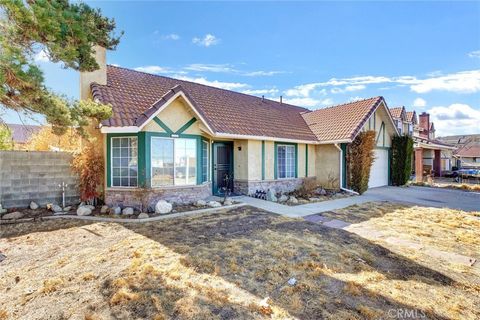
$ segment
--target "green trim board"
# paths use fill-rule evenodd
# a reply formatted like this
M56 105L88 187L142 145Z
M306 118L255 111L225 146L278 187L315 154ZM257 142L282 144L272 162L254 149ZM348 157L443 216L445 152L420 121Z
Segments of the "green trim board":
M265 142L266 141L262 140L262 159L261 170L262 180L265 180Z
M380 135L383 131L383 147L385 144L385 123L382 121L377 137L375 141L375 145L377 145L380 137Z
M298 178L298 145L297 143L283 142L274 142L274 179L279 179L278 176L277 161L278 163L278 155L277 146L280 145L291 145L295 146L295 178Z
M308 163L309 165L308 158L308 149L309 145L307 144L305 144L305 177L308 177Z
M346 168L347 170L346 162L347 148L347 144L345 143L340 144L340 145L342 152L341 159L342 163L342 167L341 186L344 188L348 187L347 186L347 179Z
M170 135L173 134L173 131L162 121L157 117L154 117L153 120L164 130L165 130L166 133Z
M183 125L180 129L175 132L175 134L181 134L185 131L198 120L194 117L193 118Z

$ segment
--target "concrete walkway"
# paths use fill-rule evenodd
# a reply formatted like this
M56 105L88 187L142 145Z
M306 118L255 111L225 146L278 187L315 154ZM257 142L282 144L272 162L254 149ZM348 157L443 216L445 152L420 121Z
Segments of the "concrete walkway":
M267 201L245 196L235 197L236 200L258 208L278 214L290 217L303 217L314 214L340 209L357 204L373 201L387 201L431 207L445 207L453 209L468 211L480 211L480 193L476 192L469 192L458 190L444 189L412 186L410 187L386 187L374 188L369 190L361 196L356 196L295 206L289 206Z

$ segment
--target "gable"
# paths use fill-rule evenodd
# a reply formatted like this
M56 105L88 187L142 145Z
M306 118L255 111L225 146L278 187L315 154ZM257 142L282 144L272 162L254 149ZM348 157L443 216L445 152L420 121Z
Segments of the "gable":
M161 110L157 115L144 125L142 131L155 132L173 134L186 134L199 135L204 134L206 129L201 120L197 118L194 112L183 97L179 96L174 100L163 108Z
M396 129L388 112L384 102L382 102L375 111L368 119L362 129L362 131L373 130L376 132L376 147L390 147L391 143L391 137L396 134Z

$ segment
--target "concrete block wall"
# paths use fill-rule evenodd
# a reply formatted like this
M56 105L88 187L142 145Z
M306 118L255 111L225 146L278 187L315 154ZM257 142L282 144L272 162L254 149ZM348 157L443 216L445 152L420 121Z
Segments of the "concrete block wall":
M59 185L64 181L68 186L65 193L67 205L79 202L78 180L77 176L72 172L71 167L72 155L69 153L58 152L24 151L0 151L0 202L4 208L21 208L28 207L29 203L33 201L42 206L51 203L62 205L62 190Z

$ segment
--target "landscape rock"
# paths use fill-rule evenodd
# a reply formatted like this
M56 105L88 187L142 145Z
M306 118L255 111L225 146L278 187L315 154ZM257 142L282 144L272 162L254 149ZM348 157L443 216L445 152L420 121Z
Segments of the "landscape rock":
M283 194L279 197L278 202L280 202L282 203L288 201L288 196Z
M31 210L35 210L39 208L38 204L33 201L31 201L29 206Z
M89 207L85 206L82 206L77 209L77 215L80 216L86 216L91 215L92 211Z
M315 192L318 195L327 195L327 194L326 190L320 187L316 189Z
M83 207L88 208L93 211L95 208L95 206L91 205L84 205L80 207Z
M290 196L288 200L289 203L294 204L298 204L298 202L297 198L293 197L295 196Z
M109 208L107 205L103 205L101 208L100 213L102 214L106 214L108 212Z
M57 205L52 205L51 210L56 213L58 212L62 212L63 210L61 206Z
M267 192L266 196L266 200L269 201L273 202L277 202L277 200L278 200L274 191L275 190L269 189Z
M171 204L164 200L160 200L156 203L155 208L155 213L160 214L166 214L171 212L173 207L172 204Z
M121 214L121 210L122 211L120 207L116 206L117 207L109 208L108 213L109 211L109 214L113 215L117 215Z
M232 200L227 198L224 202L223 205L225 206L229 206L233 204L233 201Z
M142 219L149 218L149 215L146 213L140 213L138 216L139 219Z
M70 206L66 206L68 207L64 207L63 210L64 212L68 212L73 208Z
M204 200L198 200L197 202L196 200L195 206L198 207L203 207L207 205L207 202Z
M123 215L133 215L134 213L134 212L133 208L129 207L127 207L123 209L122 212Z
M222 206L221 203L220 203L217 201L210 201L206 204L210 207L213 208L220 207Z
M16 211L14 212L8 213L3 215L2 218L3 219L19 219L23 218L24 214L20 212Z
M316 202L320 200L320 198L316 197L313 197L309 198L309 201L314 202Z

